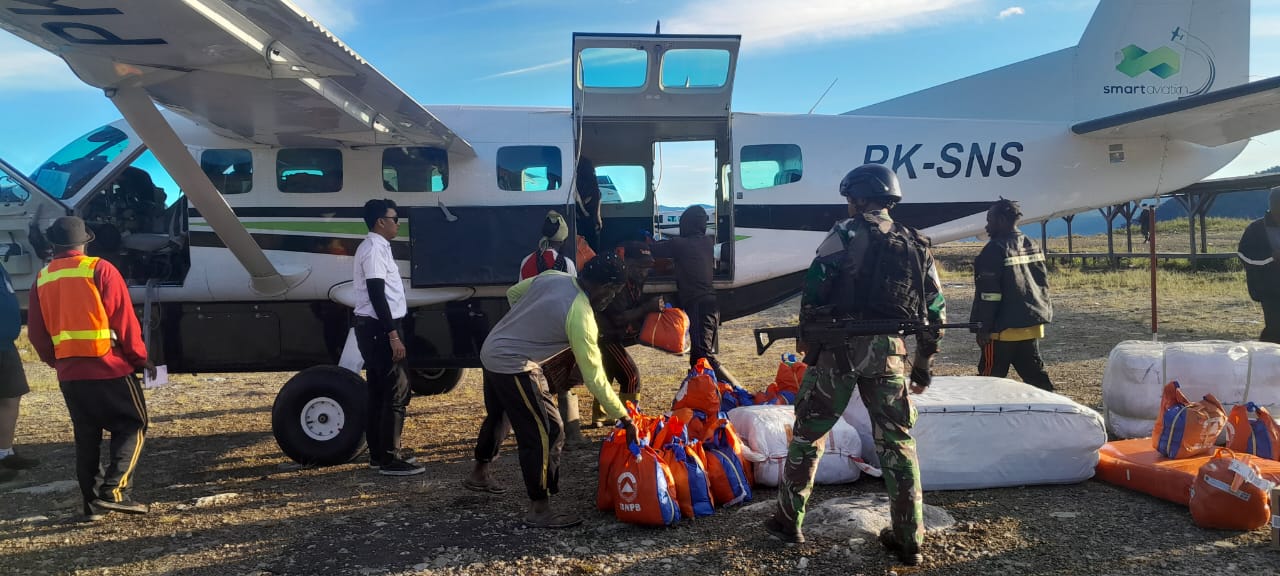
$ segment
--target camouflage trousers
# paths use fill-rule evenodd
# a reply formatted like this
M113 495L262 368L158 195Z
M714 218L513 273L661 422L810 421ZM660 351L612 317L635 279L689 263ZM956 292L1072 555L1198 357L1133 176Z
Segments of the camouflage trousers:
M818 464L824 450L827 433L842 416L856 387L869 412L876 446L890 499L891 521L897 541L909 547L918 547L923 542L924 532L922 493L915 442L910 433L918 414L908 398L909 390L904 374L906 348L901 338L878 336L855 339L848 350L821 353L818 363L806 371L797 396L795 408L796 419L778 494L777 518L801 528ZM852 372L838 367L834 357L838 353L847 354Z

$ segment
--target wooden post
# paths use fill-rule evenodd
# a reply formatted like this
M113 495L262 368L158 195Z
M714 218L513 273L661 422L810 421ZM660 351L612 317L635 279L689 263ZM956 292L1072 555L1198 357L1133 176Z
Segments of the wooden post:
M1067 230L1068 254L1074 254L1072 224L1075 214L1071 214L1063 217L1067 225Z

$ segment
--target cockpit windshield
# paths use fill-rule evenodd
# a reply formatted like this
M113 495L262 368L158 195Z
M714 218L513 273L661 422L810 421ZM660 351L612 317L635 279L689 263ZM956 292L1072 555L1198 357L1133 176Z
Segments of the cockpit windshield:
M65 199L73 195L128 147L129 141L125 133L111 126L104 126L85 135L63 148L44 163L29 178L56 199Z

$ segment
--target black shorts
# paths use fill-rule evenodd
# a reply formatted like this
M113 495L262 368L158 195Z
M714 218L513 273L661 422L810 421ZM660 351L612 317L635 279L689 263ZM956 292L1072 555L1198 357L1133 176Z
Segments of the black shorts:
M0 350L0 398L16 398L25 395L29 390L22 360L16 348L9 347Z

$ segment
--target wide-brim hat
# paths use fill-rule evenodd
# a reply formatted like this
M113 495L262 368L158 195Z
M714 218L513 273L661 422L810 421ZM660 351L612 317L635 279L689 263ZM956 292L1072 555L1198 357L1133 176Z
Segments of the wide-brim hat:
M81 218L73 216L64 216L55 220L45 233L46 239L52 244L59 246L74 246L92 242L95 237L92 231L88 230L84 222Z

